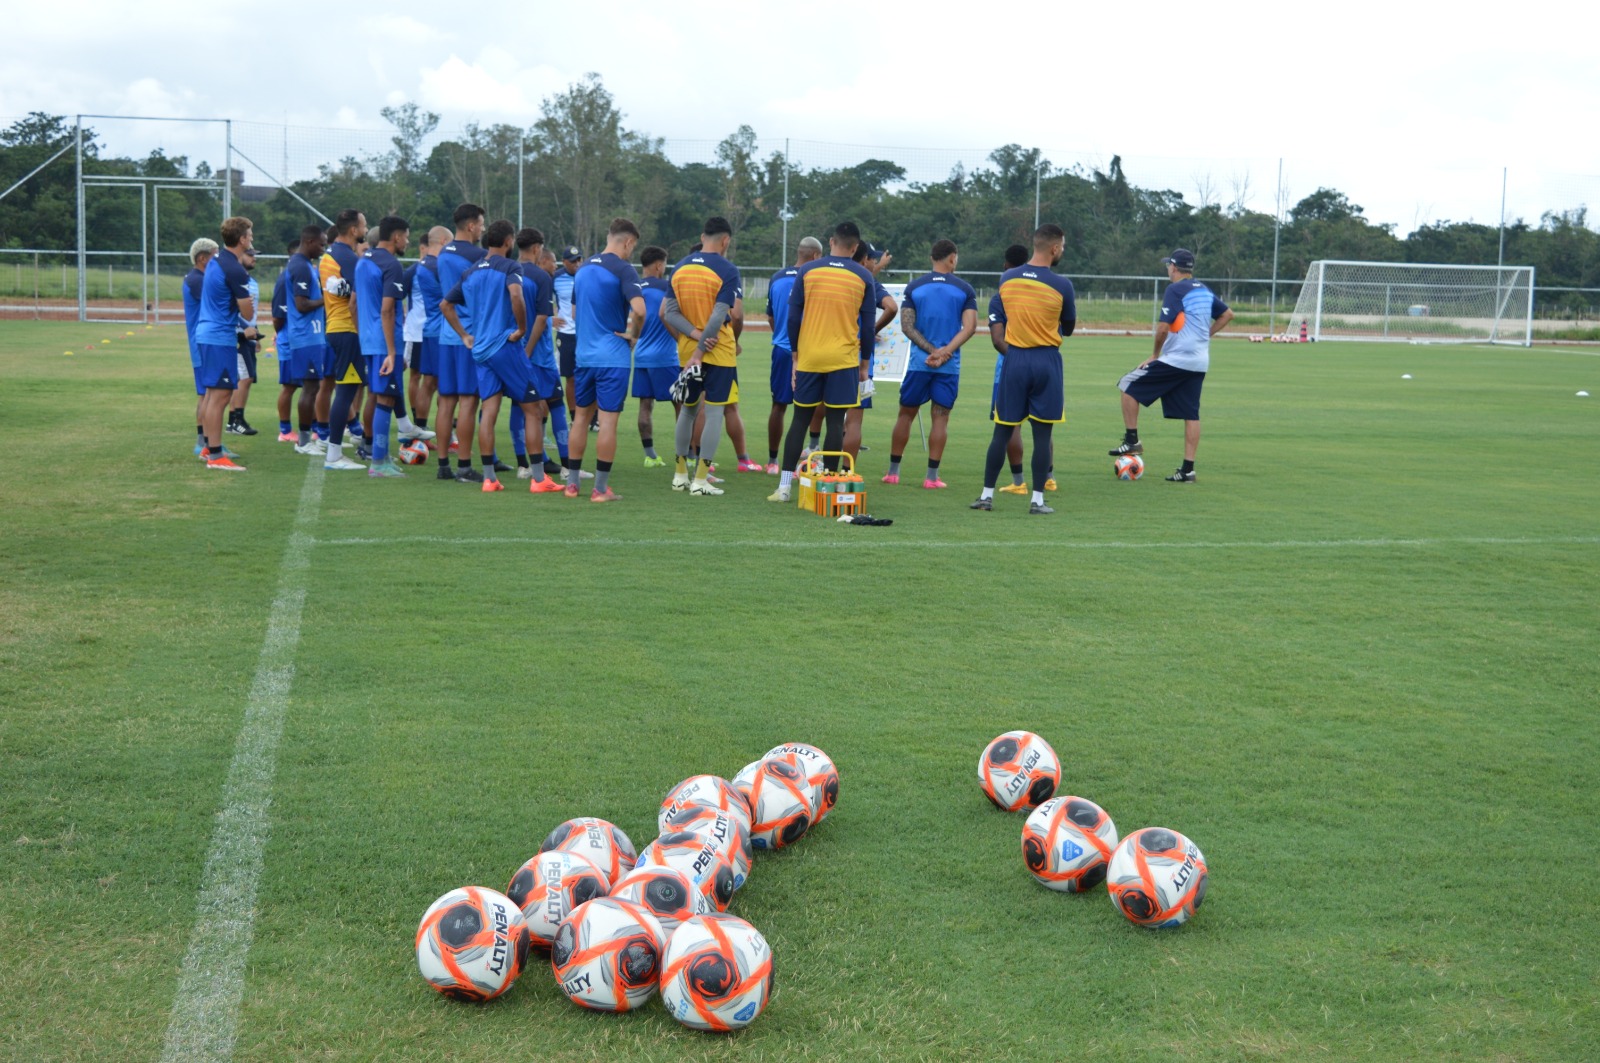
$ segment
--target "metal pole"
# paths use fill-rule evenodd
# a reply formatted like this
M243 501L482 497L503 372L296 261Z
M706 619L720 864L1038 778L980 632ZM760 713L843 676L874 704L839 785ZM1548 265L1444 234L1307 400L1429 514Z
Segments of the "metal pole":
M231 189L233 176L232 167L231 119L225 121L225 134L226 138L223 201L223 221L232 216L231 195Z
M148 202L150 191L148 184L141 184L141 314L144 321L148 324L150 303L149 294L149 251L148 228Z
M78 309L80 323L87 320L86 266L87 262L83 146L82 115L78 115L75 135L76 143L76 159L77 257Z
M787 233L790 216L789 196L790 150L790 140L785 138L783 182L784 191L782 221L782 246L780 256L780 267L789 261L787 249Z
M152 191L152 227L154 247L153 264L153 272L155 276L154 294L150 302L150 323L160 324L160 263L159 190L159 186Z
M1504 258L1506 198L1508 168L1503 167L1502 184L1502 198L1500 211L1499 234L1499 251L1497 259L1497 267L1503 267Z
M1034 227L1036 232L1040 226L1040 203L1041 181L1041 172L1038 160L1036 160L1035 175L1036 175L1035 198Z
M1276 336L1275 320L1280 238L1282 219L1282 178L1283 162L1280 156L1278 171L1277 189L1275 195L1275 216L1273 260L1269 309L1269 336Z
M525 144L523 134L519 131L517 177L518 229L524 228L524 154Z

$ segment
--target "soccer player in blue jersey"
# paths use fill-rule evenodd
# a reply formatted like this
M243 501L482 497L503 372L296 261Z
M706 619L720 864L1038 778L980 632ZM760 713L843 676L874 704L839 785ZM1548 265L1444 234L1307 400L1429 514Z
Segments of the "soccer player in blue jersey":
M317 266L324 249L326 233L315 224L302 228L297 252L291 256L284 270L287 290L285 336L298 366L304 374L304 385L297 405L300 428L296 453L320 456L326 454L326 424L319 420L322 382L332 380L331 353L325 342L324 298Z
M530 361L522 344L528 327L522 271L509 257L514 245L515 230L509 221L497 220L486 228L480 240L488 254L466 271L441 301L442 314L473 360L482 412L479 424L479 451L482 464L482 490L487 493L505 490L497 475L493 440L495 424L503 395L522 407L525 419L542 429L542 404L534 388Z
M970 505L972 509L991 510L996 483L1013 429L1025 420L1031 424L1033 442L1031 514L1050 514L1055 511L1044 502L1045 482L1050 471L1052 426L1064 420L1064 392L1061 342L1072 334L1076 321L1075 298L1072 282L1052 270L1064 251L1065 233L1060 227L1049 222L1034 231L1032 256L1025 265L1005 272L999 286L1001 321L1005 324L1007 351L994 411L995 428L986 459L984 485L979 498Z
M789 293L800 268L823 254L822 242L808 235L799 242L795 264L774 275L769 282L766 316L773 343L770 385L773 400L768 423L769 461L765 471L772 476L779 473L778 457L783 433L783 423L788 407L793 401L793 354L790 349L787 328Z
M205 268L218 251L217 242L201 236L191 244L190 253L192 267L183 280L182 288L186 330L194 385L197 398L195 419L197 432L194 454L203 458L207 455L206 435L202 417L206 389L201 382L201 359L195 340L195 331L198 321Z
M437 423L441 441L449 436L453 419L457 468L453 474L449 464L451 445L440 442L438 479L482 483L482 478L471 466L472 441L478 402L477 378L475 364L454 328L446 326L439 329L438 372L439 413ZM484 230L484 210L475 204L463 203L453 213L454 237L437 252L436 265L441 295L453 289L467 269L486 256L477 243Z
M998 289L989 301L988 312L991 343L997 354L991 397L991 418L999 393L999 384L1006 350L1005 325ZM1024 451L1020 426L1014 429L1007 446L1007 458L1013 482L997 489L1002 493L1028 495L1023 469ZM1003 258L1003 272L1024 265L1030 256L1029 249L1020 243L1007 246ZM1054 490L1054 480L1046 480L1046 490Z
M257 356L261 334L253 320L247 321L242 318L236 324L236 340L238 385L232 394L224 431L230 434L249 436L258 435L258 431L249 425L244 416L249 391L257 379ZM255 252L251 248L240 255L240 263L249 275L248 288L252 304L259 307L259 283L253 275L256 264Z
M440 337L443 321L439 306L443 292L440 287L437 254L451 240L452 232L444 226L434 226L428 232L421 256L412 277L411 298L414 307L421 310L423 317L422 334L416 363L407 362L417 377L416 395L412 405L416 425L425 432L435 396L438 392ZM446 448L430 442L430 449L443 452ZM448 433L451 425L441 421L441 428Z
M563 486L552 477L565 468L549 461L544 446L544 419L553 418L559 422L555 430L559 446L564 447L567 433L561 386L550 322L553 309L551 274L542 264L545 236L539 229L529 227L519 230L514 237L529 329L521 345L529 362L537 415L531 425L522 404L514 404L509 419L517 459L519 479L531 479L530 493L560 492ZM530 455L528 437L531 431L536 452Z
M577 338L573 400L578 410L569 439L568 480L565 491L568 496L576 498L590 423L598 417L597 469L590 501L600 503L619 499L607 483L615 456L617 422L627 395L633 345L643 325L644 299L638 275L629 260L641 237L632 221L618 217L609 225L605 252L590 258L574 276L573 309Z
M236 327L240 319L255 321L255 306L249 290L249 278L239 259L251 249L254 240L251 220L236 216L225 220L221 228L223 248L207 263L202 282L194 339L201 359L199 384L205 389L200 418L207 440L207 468L239 472L245 469L225 455L222 448L223 412L237 383L238 360Z
M399 260L409 244L409 222L393 214L379 220L376 240L358 261L355 272L355 306L361 354L369 361L365 377L376 404L371 439L373 465L368 471L370 477L397 478L405 475L389 456L389 439L397 400L401 400L404 378L403 346L399 337L400 309L406 293L403 268Z
M565 391L568 421L576 421L574 378L576 373L576 321L573 304L573 295L577 272L582 267L583 255L576 245L563 249L561 264L553 274L553 290L555 302L555 316L551 322L555 326L559 367Z
M720 441L728 408L738 400L736 361L743 324L742 280L738 270L725 258L733 237L730 223L718 215L705 222L698 251L693 252L674 267L670 295L661 302L660 317L677 334L678 361L686 367L698 367L700 379L692 384L675 426L676 467L672 487L699 496L718 496L724 492L710 481L713 458ZM688 465L688 457L703 399L705 423L700 433L700 448L692 477Z
M928 466L923 488L938 489L948 486L939 476L939 468L948 434L948 418L958 395L961 347L977 331L976 293L968 283L955 275L958 259L957 246L949 239L940 239L931 248L932 270L907 284L900 308L902 328L915 349L900 388L900 410L892 433L890 465L883 482L898 484L899 468L912 423L923 404L932 402L931 423L928 439Z
M1209 363L1209 341L1232 321L1233 311L1193 276L1196 261L1193 252L1179 247L1163 260L1170 280L1155 329L1153 356L1123 377L1119 384L1125 429L1124 441L1109 452L1112 456L1143 453L1137 429L1139 409L1161 399L1164 418L1184 420L1184 460L1177 470L1165 479L1171 482L1196 483L1194 465L1200 434L1200 395Z
M680 369L677 342L660 316L662 302L671 295L672 288L665 279L668 252L659 246L647 246L640 253L642 292L645 304L644 322L634 353L632 396L639 400L638 426L644 454L644 467L664 467L666 463L656 452L653 445L653 408L657 401L673 402L675 416L681 411L678 403L672 401L671 389Z
M304 362L297 362L287 336L288 274L286 268L279 271L271 297L270 314L274 331L274 342L279 368L280 391L277 402L279 422L278 442L297 443L298 439L292 430L295 392L305 384ZM287 245L287 257L291 259L299 250L300 244L297 238ZM307 421L302 427L310 429Z

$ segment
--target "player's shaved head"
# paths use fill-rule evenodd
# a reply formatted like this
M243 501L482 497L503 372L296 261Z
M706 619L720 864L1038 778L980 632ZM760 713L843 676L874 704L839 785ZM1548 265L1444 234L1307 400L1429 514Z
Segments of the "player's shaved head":
M442 247L453 239L453 233L448 227L437 225L428 230L425 247L434 248Z
M816 237L807 236L800 240L797 251L796 266L815 260L823 255L824 249L820 241Z

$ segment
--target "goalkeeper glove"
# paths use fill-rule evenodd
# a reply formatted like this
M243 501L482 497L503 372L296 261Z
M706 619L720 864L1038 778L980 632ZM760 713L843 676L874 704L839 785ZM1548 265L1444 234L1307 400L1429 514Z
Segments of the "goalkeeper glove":
M325 289L326 293L339 297L348 297L351 293L351 285L346 279L339 275L335 275L328 280Z

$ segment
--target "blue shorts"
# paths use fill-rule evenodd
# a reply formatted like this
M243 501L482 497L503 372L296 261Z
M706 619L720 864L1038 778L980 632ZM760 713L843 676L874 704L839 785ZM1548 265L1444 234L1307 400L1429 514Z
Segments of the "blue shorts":
M238 353L235 345L215 345L202 343L197 345L202 360L198 372L197 385L206 390L213 389L234 390L238 383Z
M671 401L671 387L679 374L678 367L648 367L634 366L631 393L633 398Z
M198 363L192 366L193 377L197 396L203 396L206 390L202 380L202 367Z
M576 369L574 389L574 401L579 408L597 404L600 410L608 412L620 412L624 407L628 389L630 370L625 367L580 367Z
M559 403L563 395L560 377L556 368L541 365L530 361L529 365L531 378L538 397L550 403Z
M1027 419L1042 423L1061 423L1064 419L1064 386L1062 357L1059 348L1012 348L1008 351L999 383L993 416L997 424L1016 425Z
M317 380L332 379L332 352L324 343L320 342L314 345L307 345L300 348L294 348L295 355L301 359L305 369L306 380Z
M948 409L953 408L958 394L959 378L958 373L937 373L913 370L908 372L900 385L899 402L902 407L919 407L930 401L939 406Z
M859 406L859 370L853 367L820 373L816 372L799 371L795 373L794 405L805 408L815 407L820 404L835 408L851 408Z
M421 375L435 377L439 376L439 355L440 345L438 337L424 337L420 344L415 367Z
M361 353L359 337L357 333L327 333L327 342L333 353L332 377L337 383L368 384L366 357Z
M1135 369L1123 377L1118 388L1147 408L1159 397L1162 403L1163 417L1167 419L1198 420L1200 415L1200 398L1205 372L1185 370L1157 360Z
M403 359L397 356L393 370L389 375L380 374L381 367L387 355L368 355L367 379L373 394L398 398L402 393L405 366Z
M772 362L770 385L774 405L788 405L794 402L793 374L793 359L792 352L778 346L774 345L771 356Z
M307 363L304 355L286 346L280 339L278 346L279 383L283 386L297 387L304 384L307 373Z
M438 350L438 394L447 397L476 397L478 393L476 365L469 352L462 344L440 344Z
M558 332L556 336L559 357L558 364L560 376L565 379L575 378L576 372L576 333L564 333Z
M516 404L537 401L540 397L536 392L531 371L532 366L519 343L506 343L486 361L475 363L478 397L484 401L502 393Z

